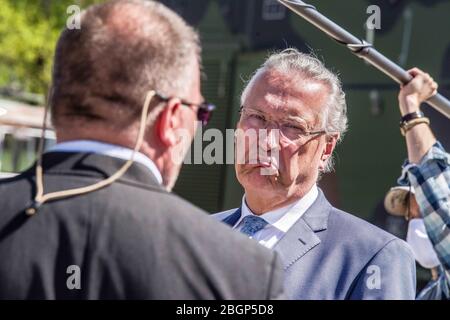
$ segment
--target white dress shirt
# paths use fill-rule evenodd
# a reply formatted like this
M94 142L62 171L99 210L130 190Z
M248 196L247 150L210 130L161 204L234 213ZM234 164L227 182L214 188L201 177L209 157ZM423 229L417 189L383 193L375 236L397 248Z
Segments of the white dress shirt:
M256 232L252 238L256 240L261 244L270 249L271 249L300 218L313 203L318 196L318 189L316 185L313 186L302 198L290 205L265 213L259 216L268 222L264 229ZM241 209L241 216L232 229L241 229L243 226L242 221L245 216L254 214L249 208L246 203L244 194Z
M130 160L133 150L125 147L92 140L74 140L71 141L59 143L48 149L47 152L80 152L95 153L126 160ZM162 184L163 180L160 172L152 160L148 157L140 152L136 152L134 156L134 161L142 164L150 170L155 177L159 184Z

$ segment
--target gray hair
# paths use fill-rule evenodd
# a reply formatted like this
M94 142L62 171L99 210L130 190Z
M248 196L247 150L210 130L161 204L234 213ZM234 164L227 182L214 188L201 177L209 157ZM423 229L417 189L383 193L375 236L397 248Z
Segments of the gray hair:
M332 72L326 68L322 61L311 54L306 54L301 52L294 48L290 48L282 51L271 54L261 66L255 72L247 83L241 95L241 105L243 105L250 90L259 76L268 71L274 70L281 73L287 77L293 77L300 74L306 78L322 82L329 86L330 92L328 102L322 120L322 126L327 132L340 134L339 141L341 141L347 129L347 111L345 95L343 91L341 82L337 74ZM330 157L323 171L328 172L332 171L334 166L334 158Z
M81 28L77 30L64 30L58 42L54 63L52 93L50 97L53 123L58 126L63 118L64 125L71 124L70 120L77 119L96 121L102 121L115 126L126 127L138 119L147 92L153 89L167 96L174 95L183 98L188 92L193 80L192 74L196 62L200 63L200 48L198 35L182 18L162 4L154 1L132 0L114 0L92 6L81 13Z

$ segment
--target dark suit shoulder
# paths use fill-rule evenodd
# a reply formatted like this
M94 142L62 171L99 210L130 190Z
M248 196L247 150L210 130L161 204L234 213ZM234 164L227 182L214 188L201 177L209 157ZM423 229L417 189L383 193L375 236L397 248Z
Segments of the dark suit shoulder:
M4 291L0 288L0 297L29 297L46 298L51 297L68 298L75 293L65 290L67 265L78 265L87 281L83 283L83 291L77 292L77 297L93 299L263 299L276 296L281 289L281 269L275 254L217 222L205 212L174 194L164 191L160 186L140 184L128 179L131 183L118 181L109 186L91 193L45 203L34 217L26 219L22 212L33 196L33 175L24 173L16 177L0 180L0 191L2 198L0 209L0 254L11 262L23 266L18 270L0 267L0 279L10 279L8 284L3 283ZM95 183L96 179L90 176L58 174L46 174L45 178L46 192L69 189ZM5 289L18 284L14 281L20 278L20 288L13 292ZM46 277L36 278L36 267ZM28 287L28 283L38 283L32 291ZM56 276L53 271L55 264L58 268ZM19 251L27 253L20 255L13 254ZM16 217L21 218L20 223L16 223ZM44 292L43 287L52 289Z
M230 228L215 220L202 210L176 195L168 192L137 188L132 186L117 184L104 196L116 198L111 205L114 214L107 215L104 211L98 210L105 221L92 222L99 235L109 233L107 225L114 225L114 230L120 229L120 234L111 233L110 239L117 242L120 257L129 262L133 261L147 265L159 265L155 270L167 270L156 276L163 287L167 287L164 283L174 281L187 281L198 291L206 290L205 282L214 283L217 295L210 298L229 299L265 299L274 295L270 288L280 286L281 282L270 284L277 276L273 273L282 272L275 253L242 235L234 232ZM123 195L129 195L129 200L122 199ZM190 275L193 279L185 279L186 275ZM133 243L143 243L137 247ZM206 292L198 296L208 296Z
M394 240L404 241L366 221L349 213L332 207L329 218L329 231L339 236L338 239L343 246L347 246L353 250L357 250L359 254L364 254L371 257L381 250L388 244Z
M268 273L274 258L274 253L263 247L256 242L239 233L234 232L226 225L216 220L206 212L202 210L176 195L171 193L166 193L157 195L159 202L167 204L162 213L167 221L167 226L171 231L184 239L185 241L194 243L199 246L207 247L204 252L208 254L213 258L220 260L222 267L234 270L235 274L264 271L264 273ZM254 268L236 268L237 265L245 266L247 264Z

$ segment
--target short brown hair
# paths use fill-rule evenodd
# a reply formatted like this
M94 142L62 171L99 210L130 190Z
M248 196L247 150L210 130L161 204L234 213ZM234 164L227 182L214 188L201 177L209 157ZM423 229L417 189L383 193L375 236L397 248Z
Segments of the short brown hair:
M190 27L175 13L160 3L152 1L130 0L115 0L92 6L81 13L81 28L72 30L67 29L63 31L57 45L54 61L53 82L50 104L52 108L52 120L55 127L75 119L90 121L105 121L109 124L127 126L133 123L138 119L147 90L153 89L167 95L184 95L191 84L191 75L196 62L200 63L200 47L197 33Z

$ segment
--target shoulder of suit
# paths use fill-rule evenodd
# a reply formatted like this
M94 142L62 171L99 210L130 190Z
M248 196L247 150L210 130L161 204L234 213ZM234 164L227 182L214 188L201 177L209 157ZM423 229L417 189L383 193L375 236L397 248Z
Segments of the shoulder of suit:
M377 238L380 243L385 243L398 238L393 235L370 223L354 215L336 208L332 206L329 219L331 219L331 230L339 229L335 231L349 231L357 238L363 239L366 238L368 239ZM235 212L239 208L235 208L227 210L210 215L216 220L221 221Z
M230 249L231 247L234 252L236 247L240 248L238 252L241 254L250 254L250 252L254 252L252 254L262 255L265 259L268 258L272 259L274 257L272 255L268 255L269 250L254 241L249 239L241 233L237 232L221 221L238 210L239 208L231 209L216 213L210 215L209 218L213 223L215 227L215 231L214 232L216 236L215 238L220 242L227 241L230 245Z
M208 244L215 249L221 247L220 254L227 253L230 258L236 255L239 257L243 254L261 261L271 261L273 257L269 250L250 239L240 233L233 230L227 225L221 222L225 217L235 212L237 208L228 210L215 214L209 214L176 194L170 193L160 195L158 199L167 198L161 202L168 206L164 213L165 219L172 225L171 229L185 234L186 238L192 240L196 239L205 245ZM237 246L241 249L236 251Z
M348 245L362 252L377 254L381 250L394 241L406 250L409 250L406 242L402 240L382 229L354 215L336 208L333 208L330 213L328 228L330 233L335 233L342 245Z

